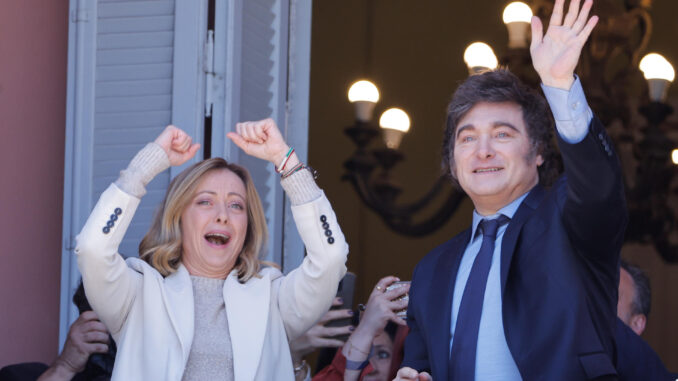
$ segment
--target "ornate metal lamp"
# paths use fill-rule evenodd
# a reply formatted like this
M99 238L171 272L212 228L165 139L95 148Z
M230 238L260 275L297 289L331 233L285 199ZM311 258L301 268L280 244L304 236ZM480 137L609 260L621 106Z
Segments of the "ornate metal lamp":
M345 132L357 146L356 152L343 164L348 171L342 178L351 182L362 200L369 208L378 213L389 228L401 234L412 236L419 236L427 234L439 228L454 212L464 196L463 192L454 189L448 184L449 180L442 177L437 180L432 189L415 202L404 204L398 203L398 197L403 190L392 178L389 171L405 156L397 150L403 137L410 127L410 119L403 110L396 108L387 109L381 116L379 121L380 129L371 124L373 110L379 95L368 97L367 94L379 94L376 86L366 81L358 81L349 88L349 100L354 104L356 111L356 120L354 125L346 128ZM416 218L446 190L447 194L441 205L433 215ZM370 149L369 144L379 135L383 136L384 146Z

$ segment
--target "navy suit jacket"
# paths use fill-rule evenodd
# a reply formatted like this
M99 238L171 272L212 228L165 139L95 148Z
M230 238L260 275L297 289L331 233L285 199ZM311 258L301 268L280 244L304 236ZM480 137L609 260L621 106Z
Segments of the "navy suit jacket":
M678 379L678 374L672 374L667 370L659 357L649 345L620 319L617 319L616 326L616 342L618 357L618 364L617 369L620 381L652 380L659 381L673 381Z
M558 140L566 171L549 190L535 185L519 207L504 233L501 249L501 263L502 311L504 330L509 349L524 380L583 380L601 377L616 378L614 330L616 315L619 255L627 220L623 183L618 159L600 122L594 117L584 140L573 145ZM406 341L403 365L431 372L434 380L447 380L449 355L452 296L460 260L470 239L469 228L429 253L415 268L412 280L407 318L410 331Z

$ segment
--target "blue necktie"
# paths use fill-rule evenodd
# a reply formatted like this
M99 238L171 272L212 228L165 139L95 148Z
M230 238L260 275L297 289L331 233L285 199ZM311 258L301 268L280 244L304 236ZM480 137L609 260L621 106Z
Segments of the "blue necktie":
M475 259L464 290L457 317L449 365L450 380L460 381L475 380L476 353L479 327L488 275L491 266L495 243L497 229L509 221L508 217L501 215L497 218L490 220L483 219L478 226L483 235L482 245Z

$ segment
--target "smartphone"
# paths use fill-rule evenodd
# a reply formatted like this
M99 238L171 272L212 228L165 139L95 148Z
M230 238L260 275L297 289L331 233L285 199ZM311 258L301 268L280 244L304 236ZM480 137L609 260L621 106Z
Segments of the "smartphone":
M330 309L352 309L355 287L356 275L348 271L338 285L337 297L341 297L343 301L342 305L333 307ZM353 324L351 316L346 318L334 320L327 323L326 326L331 327L341 327ZM335 338L345 341L347 340L349 335L342 335Z

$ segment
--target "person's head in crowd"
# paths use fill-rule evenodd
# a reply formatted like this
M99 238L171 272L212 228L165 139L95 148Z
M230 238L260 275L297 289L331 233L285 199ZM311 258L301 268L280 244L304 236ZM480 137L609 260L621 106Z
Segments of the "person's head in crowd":
M397 357L394 355L395 349L395 342L398 325L389 321L384 328L385 329L373 338L371 351L368 358L370 365L362 379L364 381L387 381L393 378L392 370L393 366L392 362Z
M447 118L442 148L442 169L470 196L474 203L489 201L504 206L539 183L548 187L558 176L560 163L553 135L552 121L547 103L544 98L522 83L515 75L504 69L498 69L471 76L458 87L447 109Z
M617 316L638 335L641 335L645 329L651 306L651 291L649 279L643 270L624 261L621 262L619 285L619 293L617 309Z
M221 158L213 158L195 164L182 172L171 182L163 202L153 221L151 228L140 244L140 256L162 274L166 276L176 271L182 262L193 274L197 268L204 267L211 271L233 268L237 270L240 282L245 282L258 273L261 263L259 256L268 236L264 213L259 196L247 170L239 165L227 162ZM223 197L229 197L228 210L222 213L229 219L230 231L213 231L218 227L211 222L215 220L208 207L214 202L214 198L223 196L214 194L215 190L224 191ZM225 246L231 247L229 256L212 255L211 246Z

